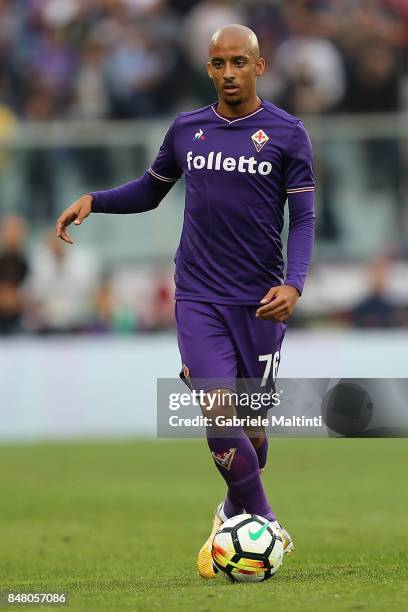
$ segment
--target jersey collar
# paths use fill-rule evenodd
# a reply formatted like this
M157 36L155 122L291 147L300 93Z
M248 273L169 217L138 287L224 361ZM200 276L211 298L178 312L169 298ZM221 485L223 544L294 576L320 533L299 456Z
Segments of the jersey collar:
M212 110L216 116L224 121L229 124L232 124L249 118L264 110L263 103L261 99L261 106L255 111L247 115L231 120L226 118L221 115L215 110L215 106L218 104L217 102L210 106Z

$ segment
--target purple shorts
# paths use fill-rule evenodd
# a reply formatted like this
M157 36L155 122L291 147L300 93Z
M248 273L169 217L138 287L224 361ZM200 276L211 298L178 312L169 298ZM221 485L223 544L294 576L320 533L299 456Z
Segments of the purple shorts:
M279 363L281 346L286 329L286 323L278 323L257 319L255 315L258 306L225 305L186 300L177 300L175 308L178 342L182 363L182 371L180 375L192 389L206 391L217 388L226 388L238 391L237 379L255 379L259 391L271 389L276 376Z

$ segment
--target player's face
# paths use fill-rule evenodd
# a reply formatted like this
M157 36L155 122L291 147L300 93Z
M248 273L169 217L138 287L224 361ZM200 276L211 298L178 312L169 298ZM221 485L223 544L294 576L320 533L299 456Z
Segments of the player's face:
M210 52L210 57L207 65L208 75L213 81L220 100L230 106L237 106L246 102L256 95L256 78L264 72L265 64L264 60L256 57L247 44L238 44L231 41L224 42L220 41L212 45Z

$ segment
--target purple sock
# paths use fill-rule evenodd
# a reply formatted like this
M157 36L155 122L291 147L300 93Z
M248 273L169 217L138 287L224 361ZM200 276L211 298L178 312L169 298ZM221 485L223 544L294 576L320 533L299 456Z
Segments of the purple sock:
M259 468L262 469L265 467L267 461L268 449L268 439L266 435L260 447L256 448L256 453L258 458Z
M233 495L233 500L239 500L241 508L245 508L246 512L260 515L271 521L277 519L269 504L260 478L258 458L254 448L242 428L236 427L224 433L229 437L220 438L211 436L211 432L207 432L207 441L217 468L227 483L229 490Z
M244 512L244 508L240 505L240 501L233 491L229 487L227 495L224 502L223 511L226 517L230 518ZM265 467L267 461L268 447L268 439L266 435L260 447L256 448L255 449L258 459L259 468L262 469Z
M243 513L244 509L241 504L239 499L236 495L234 491L233 492L229 487L227 495L224 501L223 510L224 513L227 518L231 518L232 517Z

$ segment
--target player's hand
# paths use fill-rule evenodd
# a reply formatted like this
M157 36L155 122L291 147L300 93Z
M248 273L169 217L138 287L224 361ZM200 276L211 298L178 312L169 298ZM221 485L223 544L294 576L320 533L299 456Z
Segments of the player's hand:
M61 214L56 223L56 235L69 244L73 244L73 241L66 229L72 222L77 225L81 224L83 220L89 216L91 212L92 196L90 195L84 195L76 201Z
M285 321L292 313L299 297L299 292L295 287L288 285L283 285L271 288L260 302L260 303L264 305L257 309L256 314L256 318L278 322Z

